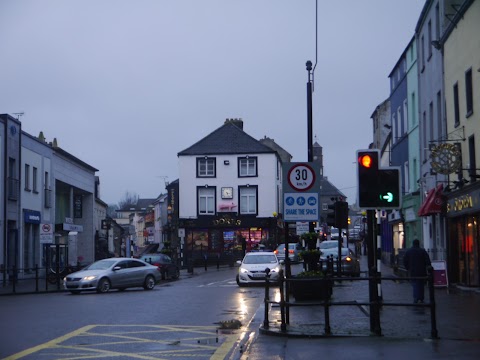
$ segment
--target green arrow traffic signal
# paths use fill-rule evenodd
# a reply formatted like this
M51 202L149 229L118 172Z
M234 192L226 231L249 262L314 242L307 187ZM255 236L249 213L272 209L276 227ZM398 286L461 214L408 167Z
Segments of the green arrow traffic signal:
M380 199L383 200L385 200L390 203L393 202L393 194L391 192L387 192L387 194L385 195L380 195Z

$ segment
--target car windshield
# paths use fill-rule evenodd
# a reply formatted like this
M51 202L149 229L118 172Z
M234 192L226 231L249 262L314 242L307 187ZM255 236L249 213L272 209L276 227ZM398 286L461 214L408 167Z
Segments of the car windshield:
M104 270L109 268L115 263L119 260L115 259L105 259L93 263L85 268L83 269L86 270Z
M337 248L338 246L338 242L336 241L325 241L320 243L320 249L328 249Z
M243 261L244 264L267 264L277 263L277 259L275 255L265 254L261 254L263 255L254 255L248 256L250 255L245 256L244 260Z

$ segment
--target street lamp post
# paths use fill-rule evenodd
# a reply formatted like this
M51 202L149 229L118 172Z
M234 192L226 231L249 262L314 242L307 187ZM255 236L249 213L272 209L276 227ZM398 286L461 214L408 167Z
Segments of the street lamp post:
M272 214L274 218L274 246L277 247L278 247L278 219L277 217L278 215L276 211L275 210Z

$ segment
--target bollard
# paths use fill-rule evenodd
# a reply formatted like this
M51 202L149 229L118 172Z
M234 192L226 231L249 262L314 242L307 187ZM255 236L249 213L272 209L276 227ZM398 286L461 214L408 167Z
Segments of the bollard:
M39 275L38 264L36 264L35 267L35 291L38 292L39 290Z
M217 253L217 259L216 264L217 270L219 270L220 264L220 253Z
M268 316L269 304L270 297L269 296L269 287L270 269L266 267L265 271L266 275L265 288L264 310L264 320L263 325L265 329L269 329L269 320Z
M428 280L429 296L430 304L431 326L431 335L434 339L438 338L438 333L436 323L436 309L434 285L433 272L433 267L429 266L427 270L428 276Z
M194 270L193 261L194 260L190 258L188 261L188 273L193 274Z
M204 268L206 272L207 270L207 256L205 253L204 258Z

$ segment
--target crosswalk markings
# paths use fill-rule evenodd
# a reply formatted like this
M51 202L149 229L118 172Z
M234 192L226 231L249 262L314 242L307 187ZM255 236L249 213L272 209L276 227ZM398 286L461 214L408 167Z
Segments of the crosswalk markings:
M25 350L6 358L5 360L53 359L61 360L82 359L96 359L118 357L134 359L164 359L201 358L215 360L223 360L238 339L238 334L220 334L216 326L149 325L102 325L98 324L85 326L48 342Z

